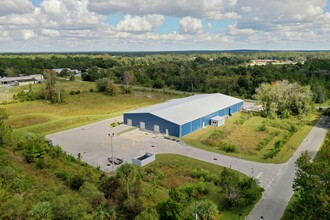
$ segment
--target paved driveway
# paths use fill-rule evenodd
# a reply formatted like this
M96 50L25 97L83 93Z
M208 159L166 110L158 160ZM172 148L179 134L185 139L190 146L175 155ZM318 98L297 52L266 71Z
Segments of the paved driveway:
M262 198L257 205L256 205L247 218L253 220L260 219L262 215L264 219L275 220L281 218L285 209L285 208L293 193L292 186L295 174L295 162L301 154L307 150L313 159L322 144L326 134L330 127L330 121L329 117L322 117L320 120L307 136L291 158L288 162L278 167L279 172L271 187L267 189L264 193Z
M116 135L112 138L113 144L114 156L121 158L130 163L133 157L141 156L146 152L159 154L166 153L178 154L234 169L249 176L253 176L258 179L261 186L264 187L265 191L261 200L251 212L247 219L258 219L262 216L266 219L280 219L289 200L293 192L292 188L292 184L295 172L294 167L294 163L301 153L308 150L313 157L322 143L330 123L328 117L323 117L312 130L290 160L286 163L282 164L268 164L248 161L219 154L195 148L170 140L165 139L161 136L135 130L127 133L120 136ZM117 118L103 121L62 132L49 135L46 137L52 140L54 144L58 144L67 152L75 156L79 153L83 155L83 160L92 165L99 166L106 171L110 171L118 166L111 167L107 165L107 157L111 156L110 138L108 134L117 133L131 127L124 125L113 128L109 126L113 121L121 121L122 117Z

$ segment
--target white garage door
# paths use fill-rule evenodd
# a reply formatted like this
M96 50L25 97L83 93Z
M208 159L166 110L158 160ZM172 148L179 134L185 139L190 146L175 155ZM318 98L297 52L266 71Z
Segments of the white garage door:
M127 119L127 125L132 126L132 120L131 119Z
M145 130L145 122L140 122L140 128L141 130Z
M159 133L160 131L159 125L154 125L154 132L155 132Z

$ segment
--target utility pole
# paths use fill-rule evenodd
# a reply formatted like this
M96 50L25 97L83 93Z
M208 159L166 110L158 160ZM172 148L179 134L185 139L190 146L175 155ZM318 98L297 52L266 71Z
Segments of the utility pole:
M111 141L111 151L112 163L111 161L112 166L112 170L114 173L114 157L113 148L113 144L112 139L114 135L114 133L110 134L107 135L110 137Z
M198 220L197 207L197 200L195 200L195 207L194 216L194 220Z
M6 100L8 103L8 98L9 90L5 90L6 96Z

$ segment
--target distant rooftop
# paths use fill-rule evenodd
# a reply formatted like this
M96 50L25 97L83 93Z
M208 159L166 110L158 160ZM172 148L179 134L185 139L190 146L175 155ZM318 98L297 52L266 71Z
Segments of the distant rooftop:
M212 94L200 94L191 96L184 98L170 100L164 103L159 104L129 112L127 113L149 113L179 125L182 125L191 121L221 110L238 103L243 102L243 100L239 99L233 97L218 93Z
M24 76L18 77L6 77L0 78L0 82L8 82L21 81L19 82L24 81L29 81L33 80L38 81L38 77L39 78L42 76L43 79L43 76L40 74L35 75Z
M69 72L80 73L82 72L76 69L66 68L55 68L51 70L55 71L56 73L60 73L65 69Z

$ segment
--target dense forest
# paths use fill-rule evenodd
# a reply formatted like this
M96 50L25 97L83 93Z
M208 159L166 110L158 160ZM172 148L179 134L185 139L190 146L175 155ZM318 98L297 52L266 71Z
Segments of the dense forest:
M330 64L329 53L279 52L244 52L240 53L216 53L204 54L200 53L182 54L143 54L140 56L127 56L123 57L104 54L90 56L86 55L75 55L5 56L0 57L0 77L8 76L27 75L43 73L45 69L62 68L67 68L76 69L82 71L82 79L85 81L95 81L101 78L108 78L118 84L137 85L161 89L169 89L193 92L204 92L206 93L217 92L244 98L251 98L254 93L256 88L263 82L272 82L282 80L287 80L290 82L296 82L302 85L310 85L315 95L316 102L321 102L329 97L330 85ZM283 61L293 61L289 64L277 65L268 64L266 65L249 65L252 59L267 59ZM63 71L63 77L68 72Z

